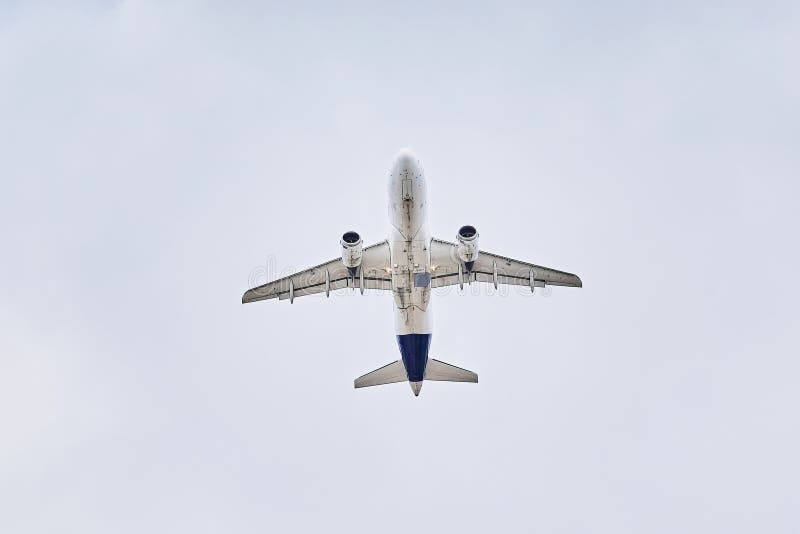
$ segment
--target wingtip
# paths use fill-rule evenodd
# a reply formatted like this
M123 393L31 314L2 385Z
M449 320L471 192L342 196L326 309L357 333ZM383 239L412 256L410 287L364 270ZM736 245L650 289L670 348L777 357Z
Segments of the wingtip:
M243 304L254 302L260 299L258 293L252 289L245 292L242 296L241 300Z

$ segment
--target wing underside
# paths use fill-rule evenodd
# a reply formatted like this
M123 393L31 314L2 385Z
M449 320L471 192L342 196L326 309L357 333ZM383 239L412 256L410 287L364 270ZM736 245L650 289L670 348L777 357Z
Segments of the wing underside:
M362 262L357 273L353 274L342 264L341 259L337 258L305 270L253 288L244 293L241 302L246 303L276 298L281 300L319 293L324 293L350 287L368 289L391 290L392 284L390 247L387 240L364 248ZM477 282L536 287L550 285L572 287L583 287L580 278L573 274L487 252L481 251L471 268L466 270L456 254L457 247L455 243L433 238L430 243L431 287L441 287L473 282Z
M430 248L431 268L433 273L431 283L432 287L440 287L476 281L481 282L535 287L542 287L549 285L572 287L583 287L579 277L573 274L487 252L481 250L471 269L467 272L456 254L457 244L437 239L432 239Z
M246 303L276 298L281 300L319 293L324 293L348 287L360 288L363 280L363 289L391 290L390 255L389 245L387 240L364 248L361 265L357 274L351 274L338 258L305 270L253 288L245 292L241 302Z

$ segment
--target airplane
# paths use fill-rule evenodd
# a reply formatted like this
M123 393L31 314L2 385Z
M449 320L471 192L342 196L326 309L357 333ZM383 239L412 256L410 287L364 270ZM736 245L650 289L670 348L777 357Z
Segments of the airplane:
M426 223L428 203L426 180L421 160L409 149L402 149L394 159L388 178L388 212L390 227L388 239L364 248L361 236L355 231L345 231L340 240L341 256L305 270L253 288L243 293L242 304L275 298L293 303L295 298L324 292L328 297L332 291L344 288L358 288L362 295L365 289L392 291L394 303L395 330L401 358L355 379L354 386L358 388L408 381L415 396L419 395L424 380L478 383L477 373L429 357L432 332L431 309L431 288L457 285L463 290L464 285L476 282L492 284L496 290L500 284L528 286L531 292L546 286L582 287L582 282L576 275L479 250L479 233L473 225L465 225L458 230L455 243L431 237Z

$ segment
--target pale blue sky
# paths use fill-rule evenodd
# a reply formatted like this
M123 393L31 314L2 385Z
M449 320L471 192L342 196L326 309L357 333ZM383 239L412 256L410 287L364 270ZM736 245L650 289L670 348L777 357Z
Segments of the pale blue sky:
M791 2L678 3L593 2L487 5L457 3L274 7L251 3L2 4L0 12L0 532L348 532L797 532L800 459L797 227L800 168L800 12ZM355 391L352 378L398 358L388 294L239 304L252 272L263 265L303 268L337 256L340 233L354 228L370 243L387 235L385 177L395 151L410 145L426 163L433 235L450 240L463 223L477 226L484 249L577 273L585 281L583 290L555 288L550 296L446 294L436 297L432 356L479 372L480 385L428 384L416 399L406 384Z

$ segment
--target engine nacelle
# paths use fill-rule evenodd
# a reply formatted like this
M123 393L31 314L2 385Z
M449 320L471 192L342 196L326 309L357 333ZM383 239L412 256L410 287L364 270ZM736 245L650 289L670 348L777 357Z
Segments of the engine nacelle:
M475 227L470 225L465 225L460 228L457 234L457 254L460 260L465 263L468 273L471 269L472 265L477 258L479 253L478 239L479 235Z
M342 264L346 267L353 273L357 267L359 267L362 261L363 247L362 239L358 233L354 231L349 231L343 234L340 243L342 247Z

